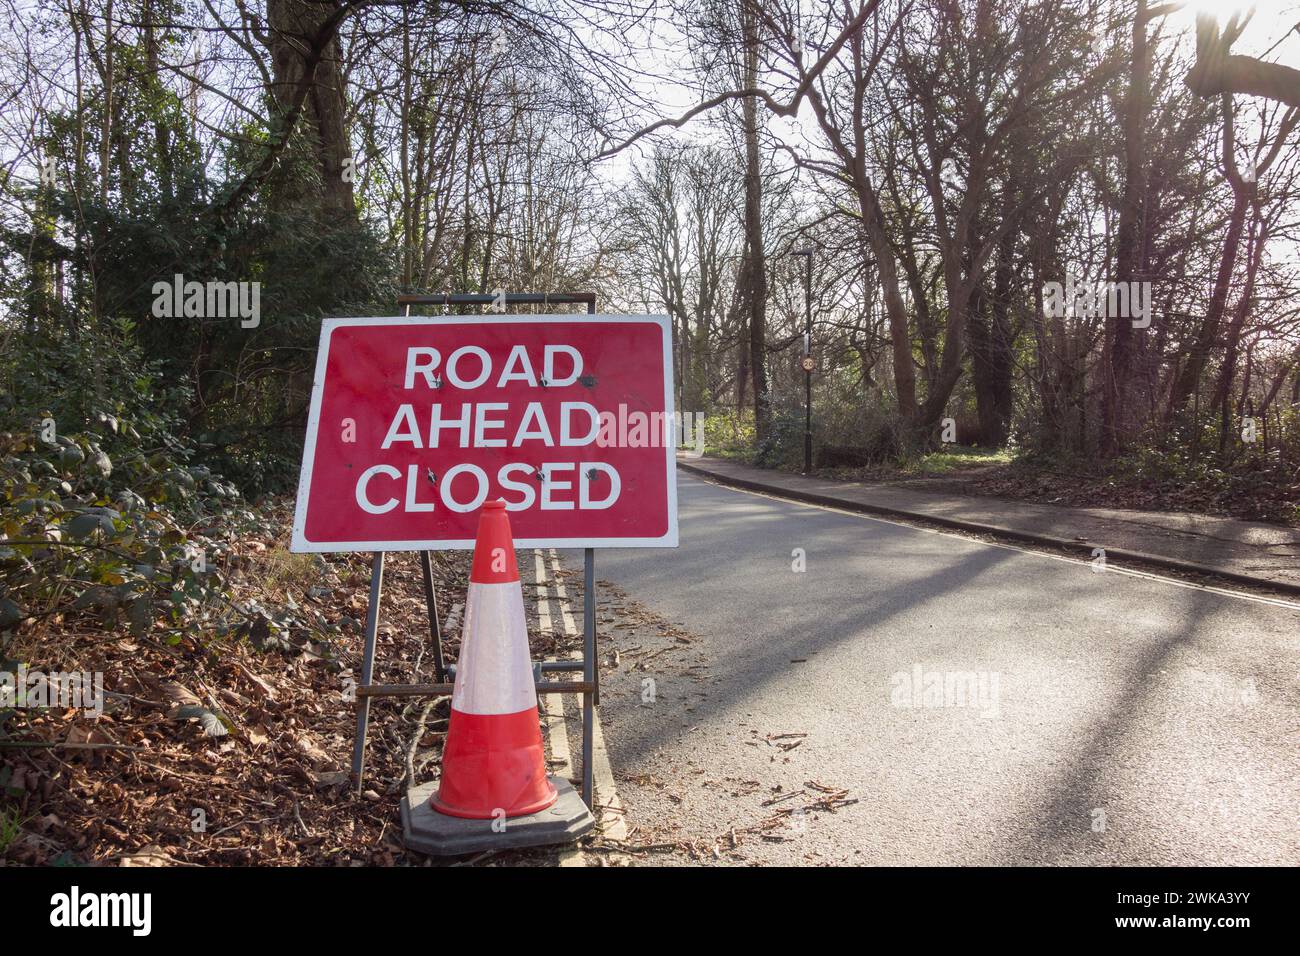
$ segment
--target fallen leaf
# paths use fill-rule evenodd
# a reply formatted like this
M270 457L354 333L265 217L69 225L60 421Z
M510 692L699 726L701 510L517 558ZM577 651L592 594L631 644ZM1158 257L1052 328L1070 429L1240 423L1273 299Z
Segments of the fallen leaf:
M314 766L318 767L323 764L332 764L333 762L328 753L316 744L306 737L297 737L294 742L297 749L311 759Z
M244 676L260 691L262 696L268 699L275 700L275 689L268 683L241 665L239 669Z
M310 771L309 774L314 785L319 788L323 788L337 785L346 784L349 778L348 771L338 770L340 771Z
M160 847L156 845L149 845L132 854L123 855L120 859L120 867L162 867L178 865L178 861L173 858Z
M185 719L198 718L206 736L217 738L226 736L229 731L219 715L205 707L193 705L185 705L174 709L169 715L176 719Z
M175 705L169 716L176 717L176 711L183 706L192 705L201 705L201 700L192 692L179 683L173 682L163 682L158 685L161 692Z

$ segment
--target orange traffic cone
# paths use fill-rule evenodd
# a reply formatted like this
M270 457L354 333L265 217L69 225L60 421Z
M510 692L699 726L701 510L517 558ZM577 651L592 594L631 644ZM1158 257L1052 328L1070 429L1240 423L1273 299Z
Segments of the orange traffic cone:
M557 800L557 791L547 778L521 588L508 516L503 501L486 502L481 510L469 584L462 637L439 787L429 802L436 811L456 817L478 819L525 816L550 807Z

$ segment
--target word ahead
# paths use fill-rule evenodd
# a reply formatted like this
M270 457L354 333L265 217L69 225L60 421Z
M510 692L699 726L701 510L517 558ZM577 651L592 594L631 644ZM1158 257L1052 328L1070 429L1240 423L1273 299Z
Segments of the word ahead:
M479 509L486 500L505 501L518 547L676 546L675 428L672 398L671 339L666 316L536 316L329 319L323 322L293 531L293 551L412 550L472 548Z

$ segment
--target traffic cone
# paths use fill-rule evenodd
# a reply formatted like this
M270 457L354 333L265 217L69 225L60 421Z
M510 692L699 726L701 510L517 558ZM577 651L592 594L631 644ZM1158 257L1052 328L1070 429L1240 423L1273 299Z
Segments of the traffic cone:
M428 801L435 810L455 817L479 819L526 816L552 806L558 793L547 777L521 588L508 516L503 501L491 501L482 506L474 552L447 737L445 742L439 788Z

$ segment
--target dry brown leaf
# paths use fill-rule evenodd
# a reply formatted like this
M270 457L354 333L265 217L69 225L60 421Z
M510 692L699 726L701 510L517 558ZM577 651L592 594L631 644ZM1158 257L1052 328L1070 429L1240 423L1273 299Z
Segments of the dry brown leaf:
M113 738L97 727L87 727L75 725L68 730L66 743L73 744L95 744L114 743Z
M161 867L182 865L159 846L151 844L134 853L121 856L119 866L124 867Z
M157 687L173 705L172 714L182 706L202 706L202 702L195 694L179 683L173 682L161 682Z
M338 770L340 771L310 771L309 775L314 785L318 788L322 788L344 784L348 783L349 775L348 771Z
M322 748L305 736L295 738L295 745L299 751L309 757L315 767L319 767L323 764L333 764L333 760Z
M249 700L236 692L226 688L223 688L218 691L220 697L230 703L238 706L242 708L249 705Z
M261 694L264 698L275 700L275 689L267 682L253 673L248 669L240 665L239 669L244 676L248 679Z

